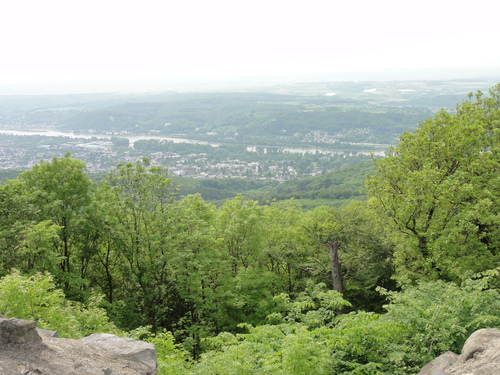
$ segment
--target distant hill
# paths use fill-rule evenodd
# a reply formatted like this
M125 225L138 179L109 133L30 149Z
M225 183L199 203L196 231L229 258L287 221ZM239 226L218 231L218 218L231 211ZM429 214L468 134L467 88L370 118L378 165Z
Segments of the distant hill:
M324 93L329 87L318 86L314 95L282 94L260 92L204 93L166 93L154 95L99 95L94 98L83 96L64 96L58 101L52 97L0 97L0 120L3 115L6 121L27 125L53 126L60 129L78 132L119 132L133 134L154 134L168 136L182 136L194 139L237 144L271 144L285 146L301 143L298 134L305 135L314 132L327 132L339 142L392 143L394 136L406 130L413 130L420 120L431 117L431 112L425 107L376 106L373 101L380 101L378 96L372 97L361 90L371 85L357 87L342 85L343 90L353 90L327 97Z

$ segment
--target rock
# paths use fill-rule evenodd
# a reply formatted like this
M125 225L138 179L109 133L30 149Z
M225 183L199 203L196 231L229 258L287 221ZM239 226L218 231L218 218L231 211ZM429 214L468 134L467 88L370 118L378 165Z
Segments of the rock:
M492 347L494 343L500 344L500 330L496 329L480 329L472 334L464 344L461 355L464 361L468 361L479 358L480 355L488 350L488 348Z
M29 343L34 344L39 343L42 341L36 330L36 322L32 321L22 320L14 318L8 319L2 317L0 320L0 344L18 344Z
M452 352L449 351L436 358L425 366L422 369L418 374L433 375L444 375L448 374L444 371L447 369L454 363L458 360L459 356Z
M438 357L422 368L418 375L496 375L500 374L500 330L496 329L480 329L472 334L467 340L464 345L461 354L457 355L451 352L447 352Z
M157 361L156 352L154 345L143 341L139 341L128 338L123 338L110 334L93 334L80 340L85 343L101 350L106 351L108 356L115 359L123 359L142 363L151 368L156 368Z
M57 331L41 329L38 328L36 329L39 336L44 337L58 337L58 335Z
M55 331L40 330L36 329L36 322L17 319L6 319L0 315L0 375L125 375L155 375L157 366L156 359L156 351L154 345L136 340L121 338L115 335L95 334L80 340L58 338Z

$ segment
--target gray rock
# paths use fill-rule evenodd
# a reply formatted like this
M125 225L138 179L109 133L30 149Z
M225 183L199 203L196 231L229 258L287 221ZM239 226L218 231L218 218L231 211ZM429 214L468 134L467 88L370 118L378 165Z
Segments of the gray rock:
M500 330L496 329L480 329L472 334L467 340L464 345L460 355L448 352L438 357L422 368L418 375L496 375L500 374Z
M464 344L462 351L461 356L464 361L469 361L473 359L478 358L480 354L488 350L496 342L500 343L500 330L496 329L480 329L472 334L467 340Z
M106 352L109 357L116 359L123 359L141 363L151 368L156 369L157 360L156 355L156 350L153 344L128 338L123 338L110 334L93 334L80 340L86 344L98 349Z
M436 358L425 366L422 369L419 373L419 375L445 375L447 374L446 370L459 359L458 355L450 351L449 351Z
M35 322L16 319L7 319L0 316L0 375L7 375L148 375L156 375L156 351L154 345L136 340L122 338L112 335L92 335L85 339L79 340L74 340L54 337L54 331L37 331Z
M38 328L36 329L39 336L44 337L55 337L55 338L59 337L57 331L52 330L40 329Z
M39 343L42 341L36 330L36 322L32 321L22 320L14 318L7 319L3 317L0 320L0 344L18 344L29 343L34 344Z

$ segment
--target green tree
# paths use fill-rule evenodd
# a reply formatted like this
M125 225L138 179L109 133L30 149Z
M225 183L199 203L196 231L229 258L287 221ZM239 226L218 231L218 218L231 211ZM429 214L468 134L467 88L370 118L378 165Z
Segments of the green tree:
M384 300L376 291L376 287L383 286L390 289L394 287L391 278L393 272L392 259L392 245L386 238L385 232L374 212L366 207L365 203L356 201L341 210L331 207L319 207L312 211L306 213L302 221L302 229L309 252L305 265L310 271L310 275L315 277L319 281L327 283L336 291L342 294L356 308L362 308L372 310L380 310Z
M236 275L239 269L246 268L258 262L261 254L263 240L262 235L264 231L263 211L256 201L247 200L241 195L225 202L218 211L217 216L217 235L225 255L230 259L232 273Z
M216 237L222 259L226 268L224 280L218 289L220 301L220 321L224 329L228 331L239 331L237 325L243 322L248 322L252 324L260 324L265 321L267 315L274 311L275 305L273 297L282 292L285 285L283 278L278 271L277 262L272 260L266 247L266 239L269 233L268 217L263 207L259 206L256 201L246 200L240 195L228 201L218 209L216 219Z
M322 207L318 207L307 215L308 221L303 225L309 236L311 241L311 245L315 247L325 248L329 258L329 268L333 289L341 294L345 292L344 282L344 278L341 266L340 252L346 241L349 235L346 223L342 218L340 212L332 208Z
M18 265L27 270L37 270L53 272L57 271L57 267L62 261L62 256L58 253L54 251L54 244L57 244L60 240L58 233L61 229L49 220L45 220L27 227L20 232L21 240L17 248L18 254Z
M17 237L17 241L8 243L12 249L19 250L18 255L25 256L28 268L42 270L47 269L53 273L57 281L64 286L66 294L74 298L81 298L79 289L84 286L87 266L94 254L87 237L86 224L89 219L88 207L91 201L93 185L85 172L85 165L82 161L71 158L68 152L61 158L54 157L51 162L42 161L31 169L20 174L17 179L7 182L3 190L3 204L10 212L3 211L3 220L7 222L8 238L12 239ZM49 259L58 260L58 266L55 270ZM16 235L12 236L12 231L17 231ZM53 237L55 232L59 238Z
M262 256L263 265L266 270L275 274L281 282L281 290L291 294L298 293L304 289L304 280L310 275L306 270L307 259L308 255L308 248L306 244L306 235L303 230L303 211L300 202L292 199L287 201L273 202L269 205L264 207L265 234L263 233L264 248Z
M455 280L463 278L467 271L479 271L487 269L500 260L500 218L497 213L500 208L500 172L500 84L491 89L488 97L479 92L474 97L458 106L454 115L441 110L434 118L422 122L414 133L405 133L401 136L399 145L390 149L385 158L376 160L376 174L367 180L367 185L371 204L379 211L386 222L394 231L396 247L395 258L399 279L436 278Z
M149 160L146 158L135 163L120 164L109 173L107 180L113 195L111 209L118 223L109 227L112 231L113 245L120 257L122 292L122 300L125 304L122 319L129 314L126 323L133 326L144 325L151 325L155 331L161 324L172 325L169 311L176 299L171 267L172 249L170 242L173 216L172 205L175 195L171 180L166 169L150 165Z
M0 262L2 270L0 272L4 275L12 268L24 269L29 262L21 255L24 250L22 244L26 239L26 235L32 226L36 224L37 209L28 198L26 194L23 186L18 179L6 181L5 185L0 186Z
M383 306L386 302L385 298L377 292L377 287L383 287L393 291L396 287L393 277L394 270L393 259L394 244L388 238L386 229L374 210L367 207L366 202L354 201L340 210L347 234L344 246L341 252L342 270L344 274L345 290L344 298L351 302L355 309L361 309L371 311L381 311Z
M130 142L128 138L115 137L111 137L110 140L113 144L114 147L129 147Z
M118 251L121 238L120 233L120 218L117 214L117 198L112 188L106 181L101 181L101 183L95 191L89 209L92 214L92 220L86 221L86 227L88 235L88 244L95 248L94 261L89 265L88 278L93 286L98 287L105 295L108 301L112 306L115 301L115 291L119 296L123 296L123 288L120 287L123 283L122 261L123 262L122 254Z
M188 195L173 203L173 214L170 220L170 232L169 244L171 248L171 267L173 280L178 296L178 315L176 325L176 337L184 342L184 346L189 349L194 358L197 358L200 352L200 346L201 340L210 335L220 332L222 324L220 313L220 298L218 289L225 280L229 263L221 255L215 237L215 220L216 210L215 206L205 203L200 195Z

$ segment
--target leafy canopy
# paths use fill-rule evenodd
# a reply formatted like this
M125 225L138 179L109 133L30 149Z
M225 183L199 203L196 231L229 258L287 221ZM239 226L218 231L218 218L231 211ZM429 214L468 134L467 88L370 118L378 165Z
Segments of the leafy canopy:
M500 260L500 218L497 214L500 207L500 84L491 89L488 97L479 92L476 96L458 106L454 115L441 110L434 118L422 122L414 133L405 133L401 136L399 146L389 149L387 157L376 161L377 173L367 180L367 184L370 201L392 229L397 245L395 253L398 278L414 280L418 278L460 280L468 270L475 272L483 271Z

